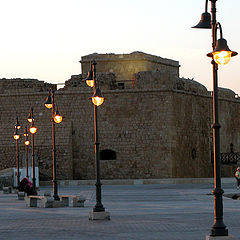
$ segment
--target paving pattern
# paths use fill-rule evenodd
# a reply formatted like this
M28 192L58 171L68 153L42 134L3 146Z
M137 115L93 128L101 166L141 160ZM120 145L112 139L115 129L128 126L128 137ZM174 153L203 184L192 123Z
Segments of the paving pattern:
M203 240L208 233L213 222L213 196L209 194L213 188L211 184L163 184L159 185L121 185L103 186L103 204L106 210L110 212L111 220L99 221L88 221L88 214L95 205L95 186L79 186L59 187L59 194L80 194L87 198L84 208L75 208L71 207L59 208L27 208L24 201L17 200L16 194L6 194L0 193L0 239L3 240L19 239L17 240L60 239L104 240ZM240 239L240 201L231 199L224 197L224 221L229 231L229 233ZM237 191L231 183L223 185L225 193L233 193ZM51 190L51 187L40 187L40 195L45 192Z

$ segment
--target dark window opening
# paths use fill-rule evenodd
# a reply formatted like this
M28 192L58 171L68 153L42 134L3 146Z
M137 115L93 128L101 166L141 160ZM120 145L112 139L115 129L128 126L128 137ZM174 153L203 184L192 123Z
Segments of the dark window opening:
M125 89L125 84L123 83L118 83L118 87L121 89Z
M100 153L100 160L116 160L116 152L112 150L108 149L104 149L106 150L101 150Z
M232 142L230 145L230 152L233 153L234 152L233 147L234 146Z
M196 153L197 155L196 150L194 147L192 150L192 158L193 160L196 159Z

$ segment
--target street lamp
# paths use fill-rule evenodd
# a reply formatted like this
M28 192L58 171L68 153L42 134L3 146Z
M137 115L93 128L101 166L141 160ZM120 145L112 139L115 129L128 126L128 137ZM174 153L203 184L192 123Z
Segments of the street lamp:
M47 98L45 103L45 107L49 109L52 109L52 115L51 119L52 123L52 149L53 167L53 191L54 195L53 196L55 200L59 201L60 199L58 195L58 189L56 169L56 155L55 136L55 123L61 123L62 121L62 116L60 115L58 110L55 110L56 106L55 101L55 92L53 89L49 89L49 94Z
M90 87L94 87L95 83L93 77L93 72L92 65L94 64L91 64L90 67L90 71L89 71L86 79L83 80L87 82L85 83Z
M20 123L19 125L18 117L16 117L16 121L15 128L19 130L21 127Z
M102 200L101 185L102 187L100 172L100 158L99 147L100 143L98 137L98 123L97 112L98 106L99 106L104 102L104 98L99 87L98 81L96 79L96 63L97 62L93 61L90 66L90 70L86 79L84 79L84 80L88 86L93 87L94 94L91 98L92 102L94 105L94 127L95 139L94 143L95 147L95 155L96 177L96 204L94 208L92 213L90 213L90 219L94 220L95 219L110 219L110 216L108 212L105 212L105 208L103 207Z
M212 57L214 60L218 65L224 65L228 63L230 61L231 57L235 56L239 53L230 50L227 44L227 42L223 37L221 24L218 22L217 22L214 27L214 47L213 52L207 54L208 57ZM220 32L220 39L216 40L218 26L219 26Z
M228 48L226 40L222 38L222 29L220 24L216 20L216 0L211 0L211 20L209 17L210 13L207 13L207 8L208 0L206 0L206 7L205 12L202 16L201 22L192 28L212 29L212 44L213 52L206 55L212 58L213 76L213 122L212 126L213 132L213 136L214 166L214 185L215 187L213 191L214 197L214 223L210 231L210 236L216 237L217 236L228 236L228 230L225 225L223 221L223 203L222 196L224 192L221 186L221 170L220 147L220 127L218 115L218 73L217 75L218 68L218 64L224 65L224 64L228 63L231 57L237 55L237 53L232 51ZM220 29L220 39L216 42L217 33L218 25Z
M96 90L95 88L94 94L91 99L92 99L92 104L93 102L94 106L99 106L103 104L104 100L104 98L99 87L98 86Z
M32 123L31 124L31 128L30 126L29 130L31 134L32 150L32 174L33 190L33 194L36 195L37 195L36 186L35 169L35 161L34 144L34 134L36 134L38 129L37 128L34 123L33 108L31 108L28 118L28 122Z
M15 131L13 137L15 141L16 139L16 159L17 175L17 187L19 187L20 181L19 166L19 151L18 142L20 138L20 134L19 136L18 131L21 127L18 121L18 117L16 123L15 127Z
M24 131L25 141L24 140L25 148L25 154L26 160L25 158L26 168L26 177L29 178L28 171L28 147L30 143L30 141L28 139L29 133L28 135L27 127L25 127L25 133Z

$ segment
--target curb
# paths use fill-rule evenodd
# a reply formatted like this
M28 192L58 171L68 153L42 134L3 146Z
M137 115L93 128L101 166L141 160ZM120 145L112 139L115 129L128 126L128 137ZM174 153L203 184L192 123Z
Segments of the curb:
M151 184L204 184L202 183L209 184L213 184L215 179L211 178L167 178L165 179L123 179L101 180L102 184L105 185L132 185ZM58 185L61 186L70 186L89 185L95 185L96 180L58 180ZM235 184L235 179L233 178L221 178L223 184L229 183L234 184ZM40 181L40 186L47 186L52 185L52 181Z

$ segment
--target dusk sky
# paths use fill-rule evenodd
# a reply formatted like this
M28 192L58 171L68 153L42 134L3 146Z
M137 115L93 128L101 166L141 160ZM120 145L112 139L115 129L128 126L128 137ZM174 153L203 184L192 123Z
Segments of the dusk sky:
M94 53L128 53L139 51L179 61L180 65L180 76L196 80L206 86L208 90L212 90L212 72L211 59L205 55L212 50L211 30L190 28L199 22L201 15L205 9L205 0L123 0L119 1L111 0L20 0L0 0L1 43L0 48L0 78L33 78L52 83L63 83L73 75L82 73L79 61L82 56ZM227 40L229 48L240 53L240 33L239 20L240 0L217 0L217 20L221 23L223 30L223 37ZM230 60L228 65L219 68L219 86L231 89L240 95L240 54ZM209 1L208 9L210 13L211 4Z

